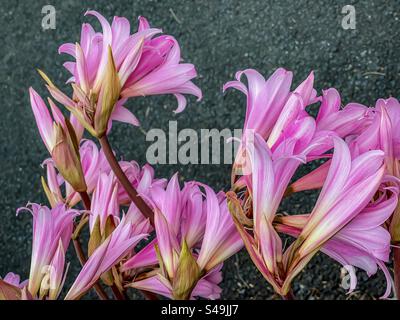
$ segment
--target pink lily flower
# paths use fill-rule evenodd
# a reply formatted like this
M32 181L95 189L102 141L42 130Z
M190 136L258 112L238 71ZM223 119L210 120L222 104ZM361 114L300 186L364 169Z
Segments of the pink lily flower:
M136 254L123 265L122 270L131 273L135 280L128 286L139 289L150 291L174 299L187 299L198 297L213 299L218 298L221 291L218 285L222 279L220 271L222 262L241 249L243 244L230 218L225 198L222 193L217 196L208 186L192 182L187 183L181 191L179 186L177 174L170 181L165 190L161 188L153 188L151 195L155 211L155 229L157 238ZM201 193L200 187L205 188L205 195ZM152 268L152 272L146 271L143 275L142 270L148 270Z
M386 100L382 99L378 100L375 107L365 111L366 107L355 104L350 104L343 109L335 113L335 119L329 116L328 111L320 112L328 114L326 119L319 122L317 117L317 126L323 124L325 129L327 127L333 130L346 139L350 149L352 157L354 157L370 150L379 149L385 152L385 162L387 173L398 178L400 177L400 169L399 165L400 153L400 136L397 131L392 129L400 124L400 104L394 97ZM298 180L289 187L289 192L297 192L305 190L316 189L321 188L327 175L330 164L329 160L321 166ZM390 221L390 231L394 242L400 239L400 212L397 208ZM328 110L331 109L335 110L339 108L340 102L330 103L335 107L324 107ZM336 91L332 91L328 94L337 98L329 100L333 101L340 100ZM325 105L329 105L328 101Z
M244 93L247 97L247 105L246 116L244 126L244 136L247 130L252 130L256 133L260 134L266 140L276 127L275 132L279 131L276 123L279 117L281 118L279 127L284 124L284 117L288 120L291 112L285 112L293 109L293 104L298 104L298 100L297 96L301 97L304 107L316 101L316 92L313 88L313 73L297 88L291 94L290 89L293 73L280 68L273 73L267 81L263 76L255 70L251 69L240 71L236 73L236 81L230 81L224 85L223 90L225 91L229 88L234 88ZM248 88L240 81L243 74L248 78ZM285 116L280 116L283 112Z
M351 158L350 151L345 142L339 138L333 137L335 150L327 177L316 204L297 241L287 250L283 259L287 274L282 291L285 295L288 291L292 280L304 267L324 244L360 214L367 205L378 190L382 180L385 170L383 162L384 154L381 150L375 150L364 153L354 159ZM357 197L352 196L357 193Z
M399 101L393 98L387 100L379 99L376 108L377 108L381 118L380 127L379 142L382 149L385 153L385 161L388 173L400 179L400 135L397 129L400 124L400 105ZM389 229L392 241L396 243L400 242L400 207L397 206L390 221Z
M103 29L102 33L96 33L89 24L82 25L81 44L65 44L60 47L60 53L66 53L75 58L75 62L67 62L64 66L74 75L68 82L72 83L75 100L70 99L54 86L44 73L43 75L48 84L48 88L55 99L66 106L72 113L91 134L100 137L112 127L108 120L122 121L136 126L140 123L133 114L123 106L127 98L146 95L167 94L173 93L178 98L178 108L176 112L184 111L186 104L186 99L183 94L192 94L201 99L201 90L190 81L197 76L194 66L190 64L180 64L180 50L177 42L172 36L160 36L153 38L162 30L151 28L145 18L140 17L138 31L130 35L130 22L125 18L115 17L111 26L102 15L95 11L88 11L85 15L93 15L98 19Z
M277 145L289 135L295 137L304 134L304 130L310 130L315 131L315 120L309 116L305 109L308 105L318 101L317 95L315 89L313 89L314 79L314 75L312 71L309 76L297 87L289 97L288 100L279 114L279 116L275 123L271 133L267 139L266 138L268 146L272 149ZM306 141L301 144L307 146Z
M204 217L202 209L202 197L200 203L192 195L200 192L199 188L190 183L184 187L185 192L181 192L178 179L178 174L173 176L166 187L164 182L161 184L155 184L149 189L149 193L143 192L141 193L148 202L159 210L163 210L164 214L170 222L169 225L175 229L173 231L175 235L181 234L186 235L186 240L190 248L202 239L203 234L197 230L204 230L205 225L204 220L197 217L198 213L201 218ZM127 261L121 269L125 271L158 264L158 259L155 247L159 245L156 237L155 239ZM136 214L139 212L135 205L132 203L129 209ZM196 207L196 216L188 210ZM188 206L188 209L182 212L184 206ZM196 224L190 224L191 221L196 222ZM162 217L159 213L158 217ZM184 217L181 221L182 215ZM171 260L167 258L166 261Z
M139 241L145 238L147 235L146 233L149 227L148 221L138 225L133 225L130 219L129 215L125 215L114 231L108 237L92 254L82 269L66 296L64 300L73 300L78 299L88 291L97 281L101 276L123 260L126 256L130 254Z
M391 278L390 273L384 263L389 262L390 246L390 233L382 226L390 216L397 205L398 199L398 185L388 187L382 184L379 189L379 197L376 201L371 202L349 223L345 226L321 247L321 251L340 263L348 270L351 278L350 284L349 293L355 289L357 282L357 278L354 271L353 266L359 267L367 272L368 276L375 274L378 269L378 265L382 269L386 277L387 283L387 289L382 298L388 298L391 292ZM304 228L310 219L310 215L293 215L289 216L277 217L275 227L277 231L298 238Z
M387 173L400 179L400 151L400 136L398 132L395 128L400 124L400 105L399 100L392 98L386 100L382 99L377 100L374 110L375 116L372 122L359 136L353 137L348 142L353 154L358 154L366 150L375 149L382 149L385 153L385 161ZM389 222L389 229L392 237L392 241L396 243L400 241L400 208L396 208Z
M249 87L248 91L240 81L227 83L224 88L232 87L240 89L248 95L247 109L245 126L240 148L235 160L232 173L232 180L236 188L243 188L243 179L236 180L236 175L248 175L251 165L247 162L246 149L252 149L254 137L250 136L259 133L273 153L278 150L277 155L289 156L298 155L305 159L301 161L309 161L319 157L332 147L331 140L325 138L333 132L325 130L317 131L315 120L304 110L307 106L319 100L313 87L314 77L312 72L293 92L289 92L291 75L282 69L278 69L266 84L260 74L254 70L247 70L243 72L249 77ZM271 119L271 122L262 122L265 127L256 124L264 117ZM281 88L285 88L279 99L271 99L280 92ZM310 143L314 145L310 150L306 149ZM320 139L319 148L314 144ZM267 100L268 108L264 108ZM274 103L280 101L279 105Z
M278 293L281 293L281 289L285 279L283 264L283 254L282 241L272 225L282 199L295 172L300 165L306 162L309 155L317 155L331 148L333 132L316 131L315 121L303 110L302 99L297 95L292 96L298 99L299 104L293 103L287 105L285 113L288 117L280 115L276 123L282 134L276 138L271 134L267 142L257 132L248 144L249 135L244 137L246 148L245 153L246 163L250 164L250 170L238 179L240 189L247 188L239 193L239 197L233 192L228 193L228 202L232 216L253 261L262 274ZM309 84L300 87L311 93ZM248 229L252 229L253 233L249 234ZM294 120L287 121L294 116Z
M56 299L62 287L65 261L65 251L68 247L73 231L73 220L79 214L78 211L66 208L63 204L53 209L35 204L29 204L28 208L19 208L18 213L23 210L28 210L33 215L33 237L31 265L28 288L30 294L34 297L40 293L40 299L48 293L50 299Z
M205 208L207 216L205 230L203 239L197 262L199 266L202 270L211 270L237 252L242 249L243 243L231 219L227 205L226 199L223 194L219 194L219 199L212 189L205 185L201 185L205 188L206 194L206 208Z

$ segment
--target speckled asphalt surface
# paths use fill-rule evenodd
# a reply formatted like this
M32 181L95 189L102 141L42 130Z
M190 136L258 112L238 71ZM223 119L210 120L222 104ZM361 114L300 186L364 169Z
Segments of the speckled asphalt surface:
M47 154L38 134L29 105L28 87L32 86L44 95L43 85L35 71L37 67L44 69L60 86L68 75L61 66L66 57L58 56L57 50L60 43L78 41L84 11L94 8L110 19L115 15L125 16L134 21L138 15L146 16L152 24L175 36L180 41L184 58L197 66L199 77L196 83L204 90L204 100L198 104L192 98L186 111L178 116L172 113L176 104L173 98L152 97L135 101L128 104L141 121L144 132L155 127L167 129L169 120L177 120L179 129L186 128L241 128L244 114L244 97L237 93L221 94L222 84L232 79L236 71L248 67L255 68L267 75L280 66L295 71L295 83L299 83L311 70L315 70L317 90L333 86L339 89L345 103L353 100L370 105L379 97L400 96L399 30L400 1L292 1L288 0L274 1L190 1L168 0L159 1L141 0L107 1L47 0L30 1L2 0L0 7L1 26L0 31L0 88L1 92L0 115L0 209L0 276L11 270L27 277L29 269L31 238L31 220L28 214L15 218L15 210L29 201L44 202L39 179L43 173L40 164ZM318 255L297 279L294 289L296 296L305 299L349 299L340 285L340 266L324 256ZM223 299L275 299L270 288L251 264L247 254L243 252L226 263L224 270ZM204 181L219 189L229 187L229 165L190 165L186 166L164 165L156 168L158 176L169 176L179 169L182 178ZM123 125L116 125L111 138L114 148L127 159L135 159L143 165L148 144L142 131ZM380 273L368 280L364 272L358 272L359 286L351 298L369 299L379 297L384 291L384 276ZM289 198L281 208L290 212L307 212L315 200L315 193ZM41 31L42 7L49 3L57 9L57 30ZM344 30L341 26L341 8L348 3L356 6L356 30ZM71 270L71 278L77 271L76 267ZM72 262L76 265L74 258L70 255Z

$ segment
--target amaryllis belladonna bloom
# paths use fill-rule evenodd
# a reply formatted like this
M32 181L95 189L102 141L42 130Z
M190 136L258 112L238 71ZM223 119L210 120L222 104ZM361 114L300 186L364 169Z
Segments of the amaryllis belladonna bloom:
M64 282L65 270L65 254L72 236L74 219L79 213L78 211L69 209L62 204L53 209L35 204L29 204L27 208L21 208L17 211L28 210L33 215L33 238L31 264L28 287L29 292L33 297L42 298L47 297L50 299L57 299Z
M391 181L386 181L380 187L378 191L379 196L376 201L371 201L350 223L345 226L321 247L321 251L342 264L349 272L351 278L349 292L351 292L356 288L357 282L357 278L353 266L365 270L369 277L377 272L378 266L383 270L387 281L387 289L382 298L387 298L391 292L391 276L384 262L389 262L390 246L390 234L383 226L385 222L391 215L396 207L398 200L398 186L388 186ZM301 233L303 229L310 219L310 215L286 215L288 216L277 217L275 221L275 226L278 231L292 236L297 238Z
M307 79L292 92L290 90L293 75L292 72L279 68L266 80L259 72L253 69L249 69L242 71L236 72L236 81L231 81L225 84L223 88L224 91L230 88L234 88L244 93L247 97L247 104L245 121L244 126L244 132L247 130L252 130L267 139L273 131L279 132L279 128L276 125L278 118L281 118L280 123L284 126L284 118L288 121L295 118L289 118L292 116L296 117L292 110L303 109L310 104L317 101L316 92L313 87L314 76L312 72ZM247 78L248 83L247 86L240 80L244 74ZM273 142L274 138L271 138L271 145Z
M394 98L391 98L386 100L380 99L377 101L374 110L374 118L369 126L358 136L349 138L349 145L353 154L357 154L372 149L382 149L385 153L385 162L387 173L400 179L400 137L397 128L400 123L400 104L398 100ZM400 242L400 209L397 207L389 223L390 227L389 229L391 234L393 243L397 243Z
M371 200L378 190L385 172L385 168L383 163L384 153L378 149L366 152L353 159L351 157L350 150L344 141L334 136L334 152L329 171L316 204L298 238L288 249L284 259L284 263L286 271L286 277L283 289L283 294L288 291L292 280L304 267L321 247L359 216L366 208ZM390 239L377 237L370 239L369 249L382 242L388 247ZM393 206L389 206L386 210L376 210L376 219L382 220L382 216L378 217L379 213L386 218ZM351 235L358 235L354 231Z
M179 102L177 112L184 111L186 104L185 94L191 94L196 96L200 99L202 95L200 89L190 81L197 76L194 65L181 63L181 56L178 42L171 36L155 36L161 33L160 29L150 28L149 24L145 18L140 17L138 31L131 34L129 21L125 18L115 17L111 26L102 15L95 11L89 11L85 14L97 17L102 27L102 33L96 33L90 24L82 25L81 44L65 44L60 47L60 53L66 53L75 58L75 62L68 62L64 65L74 76L68 81L72 83L74 94L73 100L60 91L48 78L45 74L41 73L48 84L48 88L55 99L66 106L71 112L92 135L101 138L110 127L109 119L130 123L137 126L139 122L134 115L123 106L128 98L132 97L163 94L174 94Z
M339 92L333 88L324 90L321 99L321 103L316 120L316 124L317 130L325 130L334 131L338 136L343 138L346 140L350 137L353 139L365 131L371 124L374 118L374 113L372 109L357 103L350 103L341 110L341 100ZM321 188L324 182L330 166L330 161L328 160L312 172L295 181L289 188L288 193L298 192L306 190L317 189ZM372 149L377 149L375 145ZM367 135L371 136L371 132Z
M315 136L311 125L311 129L298 132L297 136L288 136L287 140L278 139L278 144L271 150L261 135L255 134L251 143L246 142L245 158L251 170L239 180L242 189L245 185L245 190L240 190L238 196L232 192L228 192L229 205L237 227L240 232L247 249L253 261L264 276L273 286L277 292L280 292L284 279L282 267L283 251L281 239L273 227L273 222L280 204L290 181L298 167L306 161L306 156L314 151L330 145L331 136L328 132L323 136ZM249 228L253 230L252 234L246 232ZM303 141L308 141L309 145L305 146ZM248 139L248 135L243 138ZM288 132L292 131L289 127Z
M188 183L181 191L176 174L170 181L166 189L157 189L152 191L152 197L155 207L155 227L157 238L127 261L123 266L123 270L131 272L135 279L129 286L163 295L169 298L180 299L187 299L199 296L210 299L217 299L221 291L218 285L222 278L220 272L222 262L242 248L242 242L230 218L225 198L222 193L217 195L207 186L195 183ZM148 268L153 268L153 272L140 273ZM205 188L205 195L201 192L200 187Z
M235 175L246 175L246 171L251 171L246 162L246 151L248 147L252 148L252 135L257 134L267 141L267 145L271 150L280 149L281 154L285 153L295 155L301 154L307 147L311 140L323 139L330 131L320 129L317 133L315 120L306 111L307 106L319 100L313 87L314 77L313 72L291 93L290 89L292 74L284 69L278 69L267 81L255 70L249 69L237 74L238 81L229 82L224 86L224 90L231 87L241 90L247 95L247 104L246 119L244 125L244 131L241 143L233 168L233 180L237 188L243 180L235 182ZM319 147L308 151L304 161L320 157L324 152L330 149L331 145L322 143ZM242 74L246 75L248 79L248 89L243 83L239 81ZM292 147L294 151L288 150Z

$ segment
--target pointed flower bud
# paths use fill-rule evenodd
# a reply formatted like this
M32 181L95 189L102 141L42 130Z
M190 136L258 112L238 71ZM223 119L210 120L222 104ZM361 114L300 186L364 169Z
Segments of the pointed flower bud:
M75 135L67 119L65 119L67 124L64 128L61 124L55 124L55 139L56 143L51 153L53 159L59 171L66 181L78 192L83 192L87 190L83 172L80 160L79 152L77 148L77 143Z
M43 189L50 204L52 208L54 208L61 204L66 203L62 196L60 187L57 174L56 169L54 165L54 161L51 159L47 159L44 163L46 166L47 176L46 180L43 176L41 179Z
M57 168L66 181L78 192L86 191L87 187L85 182L79 155L78 144L74 129L68 120L64 118L61 112L55 104L49 98L49 102L52 112L52 116L43 100L34 89L30 88L30 95L32 108L41 137L53 159Z
M186 300L190 298L191 294L199 279L201 274L200 269L187 244L186 241L183 240L178 264L174 279L173 278L172 288L174 299L179 300Z
M94 122L94 126L98 137L102 137L106 133L109 121L112 113L120 95L121 86L117 70L115 64L111 47L109 45L108 50L108 61L101 90L99 95L100 103L98 103L95 114Z

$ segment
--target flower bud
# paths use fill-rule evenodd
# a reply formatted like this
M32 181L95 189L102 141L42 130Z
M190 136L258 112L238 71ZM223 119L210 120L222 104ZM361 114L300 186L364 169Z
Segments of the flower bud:
M109 121L115 105L120 95L121 87L119 76L115 64L111 47L109 47L108 56L108 62L99 96L99 100L97 105L94 122L94 126L96 131L97 137L100 138L106 133Z
M66 181L72 186L75 191L79 192L83 192L87 189L81 164L76 136L71 125L67 119L65 119L66 126L64 127L59 123L55 123L54 126L56 141L51 153L53 159L57 168Z
M178 265L175 276L172 283L174 299L179 300L186 300L190 298L191 294L199 279L201 275L200 269L190 250L187 245L186 241L183 241L179 260Z

